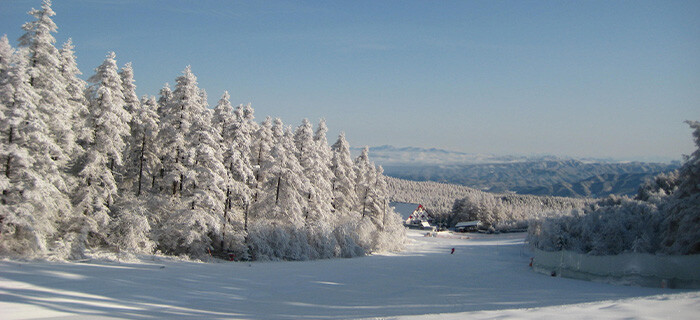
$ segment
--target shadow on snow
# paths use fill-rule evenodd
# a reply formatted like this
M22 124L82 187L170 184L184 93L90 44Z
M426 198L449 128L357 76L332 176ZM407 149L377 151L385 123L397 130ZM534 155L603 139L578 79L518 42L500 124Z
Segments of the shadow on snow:
M139 319L166 318L243 318L247 319L296 318L333 319L392 316L539 307L648 296L668 292L661 289L618 286L545 276L532 272L528 266L530 254L523 246L522 235L475 235L470 239L424 238L414 231L411 235L412 242L405 253L369 256L361 258L299 262L217 263L169 262L128 264L106 263L40 263L0 262L0 305L10 305L10 310L33 312L40 308L89 318L104 317Z

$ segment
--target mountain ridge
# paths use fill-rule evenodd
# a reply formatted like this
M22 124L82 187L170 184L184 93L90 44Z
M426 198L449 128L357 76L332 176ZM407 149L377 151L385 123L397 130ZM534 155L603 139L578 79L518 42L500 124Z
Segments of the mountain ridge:
M617 161L606 159L560 157L548 155L530 156L498 156L487 154L471 154L434 148L402 147L384 146L370 148L370 156L378 164L383 165L385 175L408 180L444 182L467 186L489 192L511 192L521 194L544 195L571 197L605 197L609 195L633 195L644 181L660 173L674 170L679 167L679 163L658 163L635 161Z

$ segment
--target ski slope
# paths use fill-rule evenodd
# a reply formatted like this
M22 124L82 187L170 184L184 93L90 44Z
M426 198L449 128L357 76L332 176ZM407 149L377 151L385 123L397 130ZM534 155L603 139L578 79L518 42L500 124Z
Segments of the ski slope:
M103 319L118 318L141 319L165 318L170 319L344 319L353 318L427 319L558 318L589 318L692 319L700 310L700 292L666 289L619 286L546 276L532 272L528 265L530 255L523 245L523 234L471 235L472 239L460 239L461 234L442 237L424 237L422 232L410 230L407 251L397 254L377 254L362 258L296 262L227 262L203 263L148 256L132 262L88 262L76 263L0 261L0 319Z

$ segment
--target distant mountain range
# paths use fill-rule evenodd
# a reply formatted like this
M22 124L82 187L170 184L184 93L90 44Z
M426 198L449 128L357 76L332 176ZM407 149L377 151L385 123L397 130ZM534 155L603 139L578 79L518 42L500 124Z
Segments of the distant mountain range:
M487 163L495 163L525 161L527 157L513 156L497 156L488 154L465 153L434 148L402 147L396 147L389 145L374 147L370 147L370 158L376 163L382 165L408 165L413 164L426 165L431 164L435 165L444 164ZM352 148L351 151L355 154L359 154L362 148Z
M672 164L637 162L617 162L607 159L583 159L561 158L553 156L497 156L485 154L470 154L437 149L430 149L410 147L398 148L391 146L370 147L370 158L384 167L386 175L398 178L417 181L433 181L458 184L492 192L513 192L521 194L546 195L574 197L604 197L611 194L620 195L633 195L644 181L662 172L667 172L678 168L679 163Z

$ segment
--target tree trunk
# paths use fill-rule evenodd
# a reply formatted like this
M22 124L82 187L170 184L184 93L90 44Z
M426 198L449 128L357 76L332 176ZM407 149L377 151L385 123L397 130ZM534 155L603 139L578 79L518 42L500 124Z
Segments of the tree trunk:
M246 202L246 205L244 215L244 230L246 233L246 243L247 241L248 223L248 215L249 203Z
M11 165L12 155L8 155L5 168L5 174L8 179L10 176ZM10 128L8 139L8 144L12 144L13 142L13 137L14 129L15 128L11 127Z
M145 133L142 140L141 156L140 154L139 165L139 171L138 184L137 197L140 196L142 188L143 165L144 159L144 152L145 148L146 138Z
M308 197L306 213L305 220L308 221L308 219L311 203L311 198L312 194L310 190Z
M276 199L275 203L277 206L278 202L280 190L281 178L281 177L282 176L278 177L278 179L276 191Z
M331 200L331 204L333 209L338 209L336 208L335 197L335 190L336 178L332 179Z
M10 169L11 165L12 155L8 155L7 158L5 169L5 174L7 178L10 178Z
M387 208L388 204L388 200L386 198L384 201L384 209L382 218L382 222L381 231L384 231L385 221Z
M364 197L363 201L362 218L366 217L365 216L366 205L368 194L368 192L369 188L366 188L365 196Z
M225 244L226 228L228 220L228 215L227 217L229 207L230 205L230 190L231 189L227 188L224 209L224 215L222 231L222 235L221 246L222 250L225 250L224 245Z

